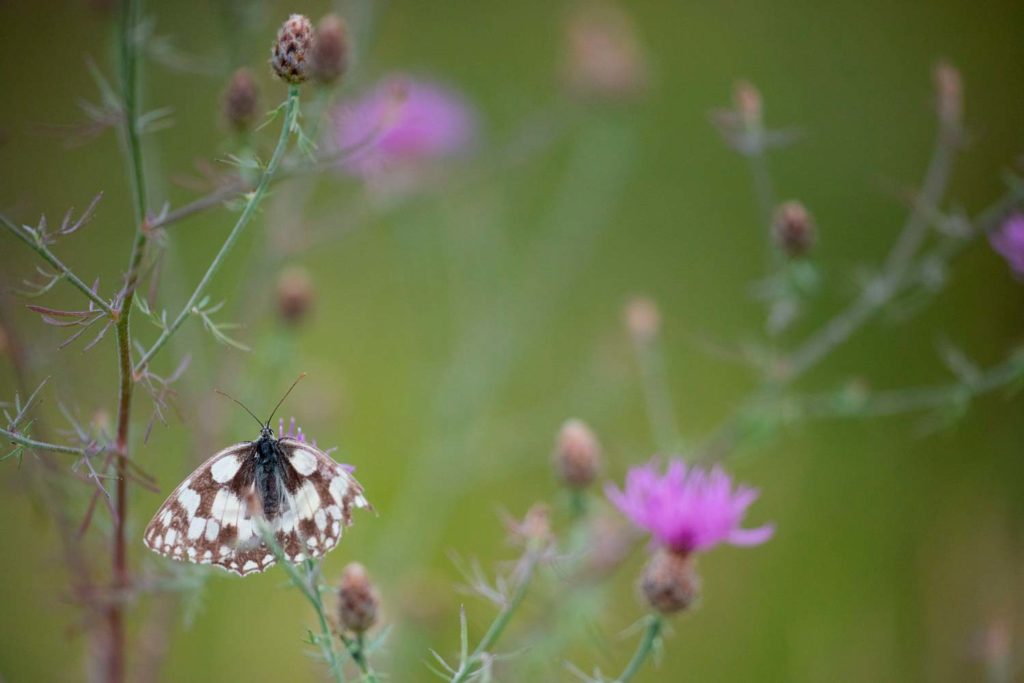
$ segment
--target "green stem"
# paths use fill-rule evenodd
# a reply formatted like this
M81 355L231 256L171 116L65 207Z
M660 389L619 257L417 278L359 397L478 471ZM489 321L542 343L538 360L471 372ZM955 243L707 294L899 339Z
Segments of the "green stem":
M359 633L352 639L341 634L341 638L353 660L362 674L366 683L380 683L375 672L370 664L366 655L365 644L365 634Z
M179 314L159 336L152 346L140 359L133 369L136 375L140 374L155 354L162 348L181 325L191 314L243 231L254 215L287 149L289 138L295 127L299 108L299 90L297 85L290 86L286 103L284 121L276 148L256 187L252 192L239 218L197 286Z
M649 620L637 649L627 667L615 681L615 683L628 683L640 670L653 651L661 632L663 621L661 615L653 614L647 619Z
M115 312L113 308L68 268L46 245L19 229L15 223L0 213L0 223L19 239L26 244L48 263L59 271L62 277L68 281L79 290L109 316L114 316Z

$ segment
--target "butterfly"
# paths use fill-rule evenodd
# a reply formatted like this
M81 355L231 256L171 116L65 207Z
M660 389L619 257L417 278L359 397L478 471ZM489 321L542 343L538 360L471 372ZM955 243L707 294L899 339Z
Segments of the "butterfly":
M343 528L352 524L352 508L370 508L362 487L348 471L301 435L284 434L283 422L277 437L269 426L273 416L261 425L260 435L255 441L243 442L225 448L205 461L172 492L155 514L144 532L144 542L151 550L176 560L211 564L243 576L255 572L262 572L274 564L277 558L261 534L261 526L271 532L286 559L293 563L321 557L339 542Z

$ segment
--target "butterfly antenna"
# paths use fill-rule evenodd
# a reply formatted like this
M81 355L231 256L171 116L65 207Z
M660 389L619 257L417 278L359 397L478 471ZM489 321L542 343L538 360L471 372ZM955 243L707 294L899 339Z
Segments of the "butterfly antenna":
M215 388L214 392L231 400L240 406L250 415L254 418L261 427L265 426L254 413L246 406L240 401L231 396L225 392Z
M306 377L306 373L302 372L297 378L276 405L266 423L269 427L270 423L278 410L288 396L299 382Z

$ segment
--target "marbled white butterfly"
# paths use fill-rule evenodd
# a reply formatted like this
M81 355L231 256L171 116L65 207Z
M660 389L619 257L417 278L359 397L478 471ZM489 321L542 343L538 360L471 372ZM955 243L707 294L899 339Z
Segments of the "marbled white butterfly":
M283 424L277 437L269 426L272 417L262 424L258 440L235 444L210 457L176 488L156 513L144 532L144 542L151 550L176 560L215 565L241 575L263 571L275 563L275 556L260 535L260 519L269 526L286 558L293 563L322 556L337 544L344 526L351 525L351 508L369 508L361 486L345 468L299 434L284 434Z

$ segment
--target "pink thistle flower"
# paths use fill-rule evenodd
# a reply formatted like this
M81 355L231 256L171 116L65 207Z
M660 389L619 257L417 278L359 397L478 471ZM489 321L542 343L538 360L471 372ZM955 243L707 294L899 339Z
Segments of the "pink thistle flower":
M995 251L999 253L1007 262L1015 275L1019 279L1024 279L1024 214L1016 213L1008 217L998 230L991 233L989 237L990 243Z
M680 554L706 550L722 542L739 546L756 545L767 541L775 532L772 524L753 529L739 528L746 511L758 496L756 490L741 485L733 489L732 479L718 466L707 471L694 467L688 468L681 459L675 458L669 462L664 474L660 474L657 461L629 469L623 492L609 483L605 492L614 505L637 526L651 533L655 541Z
M466 151L471 146L476 134L476 115L466 101L457 93L434 82L395 75L386 78L358 101L338 107L333 114L335 144L339 150L355 149L342 165L343 169L355 175L371 177L394 166L414 166L428 161L455 156Z

